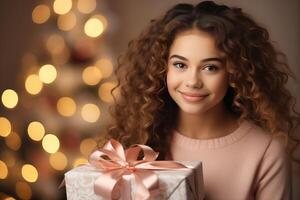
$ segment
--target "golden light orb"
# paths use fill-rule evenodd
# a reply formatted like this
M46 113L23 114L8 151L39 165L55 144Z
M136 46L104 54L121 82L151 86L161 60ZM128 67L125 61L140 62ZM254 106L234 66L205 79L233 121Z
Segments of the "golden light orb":
M79 158L78 158L74 161L73 166L74 168L79 166L80 165L88 163L88 160L86 158L82 157L81 157Z
M12 129L10 121L6 118L4 117L0 117L0 136L5 137L6 137L11 133L11 129Z
M112 82L108 82L101 84L98 90L98 94L101 100L107 103L112 103L114 101L113 97L111 93L112 89L116 86L116 83ZM118 95L118 89L115 89L113 92L114 95L117 99Z
M69 31L73 29L75 27L77 19L76 20L76 15L72 12L70 12L64 15L60 15L58 18L57 23L59 29L63 31Z
M56 170L64 170L66 168L68 161L66 155L61 152L57 152L55 153L50 155L49 161L51 166Z
M102 74L103 78L107 78L111 76L113 72L113 65L111 61L107 58L103 58L99 60L96 63L96 65L100 70Z
M82 118L86 121L92 123L96 122L99 118L100 114L100 110L97 105L93 104L86 104L82 107L81 114Z
M85 68L82 74L82 78L85 84L86 83L88 85L95 85L99 83L102 78L102 74L100 70L96 67L94 66L90 66Z
M97 144L95 140L91 138L87 138L83 140L82 140L80 144L80 151L83 155L88 156L97 146Z
M56 78L57 77L57 73L56 69L53 65L49 64L45 64L47 65L44 65L40 68L39 73L40 80L44 83L49 84L53 82Z
M41 123L37 121L35 121L31 122L28 126L27 131L28 135L31 139L35 141L39 141L42 140L42 139L45 134L45 129L42 123Z
M60 146L60 144L59 140L56 135L51 134L47 134L46 137L45 135L42 141L42 145L45 151L51 154L57 152Z
M48 6L46 5L41 4L41 5L36 6L32 12L32 19L34 23L39 24L45 23L49 18L50 16L50 10Z
M108 25L108 22L105 16L98 14L91 17L94 18L98 19L102 22L103 26L103 28L105 31Z
M95 18L91 18L85 23L84 27L84 31L86 35L90 37L95 38L99 36L103 33L104 29L104 26L100 19Z
M40 79L38 75L34 74L32 74L28 76L25 82L25 88L28 93L32 95L36 95L36 94L40 93L41 89L42 91L43 85L43 84Z
M8 169L6 163L4 163L1 159L0 161L0 179L6 179L8 175Z
M10 109L14 108L17 105L18 101L18 95L14 90L10 89L6 89L2 94L2 95L1 99L4 106Z
M30 183L36 182L36 181L38 178L38 173L37 169L32 165L30 164L27 164L23 165L23 166L21 170L22 176L27 182L32 182Z
M77 7L80 12L86 14L88 14L95 10L97 4L96 0L78 0L77 3Z
M21 146L21 140L20 136L16 133L15 132L11 132L11 134L10 134L5 138L5 142L7 146L11 149L15 151L19 150L19 149Z
M55 0L53 4L53 9L56 14L62 15L67 13L71 10L72 6L72 0Z
M15 187L16 191L17 194L20 199L31 199L32 195L32 190L29 184L25 182L21 181L19 181L17 182Z
M73 115L76 111L76 104L74 100L72 98L68 97L63 97L59 99L57 103L57 109L59 113L63 116L69 117Z

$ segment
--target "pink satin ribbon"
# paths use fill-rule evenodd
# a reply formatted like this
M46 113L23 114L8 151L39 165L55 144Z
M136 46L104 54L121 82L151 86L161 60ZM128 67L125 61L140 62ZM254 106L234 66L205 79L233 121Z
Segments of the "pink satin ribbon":
M150 170L165 170L187 168L186 166L174 161L155 161L159 153L154 151L151 147L144 145L136 144L124 151L123 147L117 140L112 139L107 142L103 148L95 151L90 155L89 162L103 173L96 180L94 184L94 190L96 194L108 199L118 199L120 196L120 189L123 175L133 174L135 178L136 187L135 200L144 200L148 199L152 196L159 194L158 174ZM142 160L137 160L139 154L142 149L144 156ZM113 194L117 194L118 195L113 197Z

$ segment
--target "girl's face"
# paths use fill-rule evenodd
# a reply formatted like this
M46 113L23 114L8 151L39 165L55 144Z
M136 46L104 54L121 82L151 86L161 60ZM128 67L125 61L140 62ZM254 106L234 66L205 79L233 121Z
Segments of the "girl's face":
M193 29L179 33L176 37L170 48L168 61L167 84L168 91L173 100L177 103L181 111L191 114L203 114L212 109L221 103L227 91L228 85L228 74L225 67L225 61L224 54L216 48L214 39L208 33Z

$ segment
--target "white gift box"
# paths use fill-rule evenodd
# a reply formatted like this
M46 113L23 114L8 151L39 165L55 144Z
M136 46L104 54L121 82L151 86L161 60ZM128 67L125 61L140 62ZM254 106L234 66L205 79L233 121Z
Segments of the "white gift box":
M159 183L159 195L150 199L161 200L200 200L204 199L204 189L202 167L202 163L199 161L176 161L188 167L190 169L152 170L158 175ZM89 164L86 164L73 169L65 173L65 181L67 197L68 200L103 200L104 198L94 193L94 183L97 178L103 173L93 166ZM126 190L132 192L130 193L121 192L121 196L120 200L133 200L135 195L135 181L134 177L131 173L130 175L123 175L124 183L122 187L130 187Z

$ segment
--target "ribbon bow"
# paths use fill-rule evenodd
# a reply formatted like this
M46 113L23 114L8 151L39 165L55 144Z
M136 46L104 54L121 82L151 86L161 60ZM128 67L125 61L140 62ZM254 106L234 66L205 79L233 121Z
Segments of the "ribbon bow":
M117 141L111 138L104 146L103 148L95 151L90 155L89 162L98 169L103 172L101 176L97 178L94 184L94 190L96 194L108 199L113 199L112 193L117 193L118 197L113 198L120 198L120 191L118 191L118 187L122 180L123 175L133 174L135 178L136 187L135 200L142 200L149 199L151 195L158 194L159 185L158 184L158 177L156 173L150 170L165 170L187 168L186 166L174 161L155 161L159 153L154 151L151 147L144 145L136 144L124 151L123 146ZM141 149L144 154L143 160L137 160ZM107 157L108 159L102 158Z

